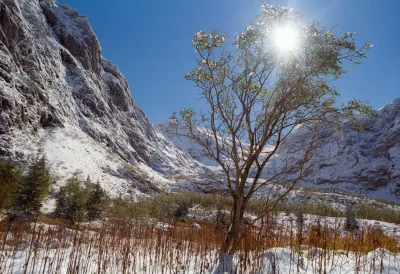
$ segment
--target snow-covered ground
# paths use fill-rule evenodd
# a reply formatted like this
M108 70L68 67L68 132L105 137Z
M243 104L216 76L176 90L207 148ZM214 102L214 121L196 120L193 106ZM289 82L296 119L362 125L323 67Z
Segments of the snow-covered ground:
M152 262L157 258L156 247L150 250L136 249L128 250L124 253L115 253L104 251L108 254L99 256L99 249L93 248L89 245L78 250L72 246L61 247L49 249L39 248L29 254L29 250L7 251L2 252L2 258L5 263L2 267L2 273L13 273L17 274L28 273L107 273L113 274L122 273L229 273L218 262L216 252L212 252L204 256L193 255L188 259L187 250L171 249L170 255L178 258L174 264L167 259L165 265ZM226 265L233 265L233 273L272 273L276 274L305 273L377 273L396 274L400 273L400 254L395 254L385 249L377 249L367 253L360 253L341 251L325 253L323 249L302 246L301 251L297 252L287 247L273 248L257 255L258 257L249 258L250 262L246 269L240 267L238 256L227 258L228 262ZM99 257L103 257L100 262Z
M67 125L63 128L43 129L38 130L36 142L25 142L24 136L15 139L20 141L16 145L19 151L23 151L25 155L32 157L36 157L40 151L44 154L49 165L50 172L55 175L58 183L62 184L68 179L74 176L84 180L88 177L94 182L99 181L103 189L112 196L139 196L144 194L134 187L134 183L140 178L145 178L155 184L161 189L166 187L171 181L164 178L160 173L156 172L147 166L141 163L134 164L127 162L122 159L110 149L102 145L76 127ZM128 174L123 173L132 173L130 179Z
M353 232L349 234L342 229L344 218L324 218L306 214L303 233L307 234L307 228L318 223L333 235L339 231L340 238L331 238L339 244L346 239L352 248L345 250L333 248L331 244L325 249L312 246L294 244L290 246L279 244L279 239L285 239L295 243L290 235L296 236L298 232L293 215L278 214L272 222L274 224L263 237L270 237L275 239L277 246L272 248L252 249L248 251L239 250L235 256L224 256L224 264L220 263L219 243L221 235L206 227L173 225L166 223L152 223L144 221L124 224L125 226L99 222L81 224L81 230L75 230L58 225L49 225L41 223L30 224L30 228L24 230L19 227L8 227L10 232L5 233L7 227L2 227L0 238L1 247L0 254L0 273L9 274L38 273L111 273L208 273L221 274L231 267L233 273L280 273L284 274L297 273L377 273L400 274L400 254L378 246L367 251L361 245L359 251L352 251L358 235ZM366 230L372 227L381 231L392 239L390 250L400 250L400 225L364 220L358 220L361 229ZM254 234L247 239L263 240ZM379 234L374 234L380 242Z

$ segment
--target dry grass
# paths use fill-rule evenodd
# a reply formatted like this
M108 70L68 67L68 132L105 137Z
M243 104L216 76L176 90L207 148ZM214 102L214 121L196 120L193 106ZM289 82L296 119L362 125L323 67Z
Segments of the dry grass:
M155 224L138 221L111 221L102 223L82 224L78 227L71 228L57 221L46 219L44 223L12 223L4 222L0 224L0 244L2 251L0 261L0 273L13 273L18 270L22 273L62 273L98 273L187 273L190 268L197 273L207 273L218 265L218 250L224 238L225 231L215 229L212 223L200 222L202 229L192 229L188 223L179 223L169 220L172 227L165 229ZM367 227L357 233L343 233L340 223L335 227L329 227L316 224L299 228L292 222L278 224L267 218L262 225L249 227L241 231L241 240L236 263L238 273L253 273L267 268L262 255L266 250L276 247L288 247L300 256L315 257L320 274L330 266L324 264L335 256L353 253L361 265L368 252L382 247L395 254L400 252L399 239L394 236L384 234L375 228ZM322 252L316 257L317 252L315 248L321 248ZM293 265L301 262L293 257Z

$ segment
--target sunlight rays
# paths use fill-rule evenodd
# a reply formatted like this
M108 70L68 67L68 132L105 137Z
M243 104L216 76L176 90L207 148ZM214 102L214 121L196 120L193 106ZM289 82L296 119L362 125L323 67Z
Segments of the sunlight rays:
M300 41L299 35L298 31L294 28L288 25L284 26L280 26L275 29L272 35L272 37L274 44L277 49L283 53L293 52L294 51L299 47Z

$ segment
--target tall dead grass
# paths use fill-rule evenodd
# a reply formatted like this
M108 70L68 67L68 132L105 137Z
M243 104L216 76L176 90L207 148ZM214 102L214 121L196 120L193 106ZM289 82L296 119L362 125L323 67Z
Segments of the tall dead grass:
M0 227L0 246L2 250L0 260L0 273L154 273L209 273L218 266L220 256L218 252L225 235L225 230L216 230L212 223L200 222L201 229L192 229L189 223L178 223L169 219L169 225L137 221L121 221L113 220L100 223L86 223L74 228L58 222L34 223L15 223L1 222ZM344 232L339 222L332 227L318 223L297 228L295 221L277 224L273 218L266 218L261 224L242 228L240 246L235 261L235 273L254 273L262 271L271 272L275 264L270 260L265 260L266 252L277 247L288 247L292 251L289 263L293 265L293 269L304 268L301 257L310 259L315 273L326 273L337 262L336 257L353 256L356 270L374 267L380 263L378 258L372 267L368 252L382 248L396 254L400 252L400 240L394 235L388 235L373 227L366 227L355 233Z

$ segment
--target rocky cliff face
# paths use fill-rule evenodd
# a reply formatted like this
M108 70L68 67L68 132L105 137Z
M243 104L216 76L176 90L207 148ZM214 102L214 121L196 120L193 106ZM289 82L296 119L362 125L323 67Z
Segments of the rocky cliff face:
M86 17L79 15L77 11L51 0L1 0L0 5L0 157L22 161L42 150L52 165L50 169L62 179L69 177L75 172L80 172L83 177L89 175L93 180L99 180L111 192L124 194L128 192L147 193L158 190L172 182L170 178L180 174L203 174L209 170L178 149L161 135L150 123L141 109L133 103L128 85L118 68L102 57L100 45Z
M359 118L358 122L363 127L362 131L357 130L354 124L348 120L343 123L343 132L340 133L326 126L319 128L319 139L316 144L316 149L312 158L317 164L313 165L303 180L302 185L324 188L335 188L368 195L374 197L400 201L400 97L391 103L376 111L376 116L372 118ZM287 158L291 155L302 152L302 140L307 137L308 131L299 129L288 141L279 153L278 158Z
M362 131L358 130L354 123L349 121L343 121L343 132L339 133L338 131L327 126L321 126L318 131L318 139L315 145L315 149L309 163L310 168L306 170L304 177L298 186L327 189L334 191L340 190L352 193L357 193L376 198L382 198L395 201L400 201L400 98L377 111L374 118L359 118L357 123L363 127ZM304 149L309 147L306 142L310 139L311 133L304 127L300 127L288 138L277 153L263 171L263 178L269 178L277 174L286 163L296 162L304 153ZM178 148L189 153L192 157L206 165L217 165L208 155L207 151L198 145L191 142L185 137L175 136L164 133ZM291 176L289 174L283 181L289 181Z

